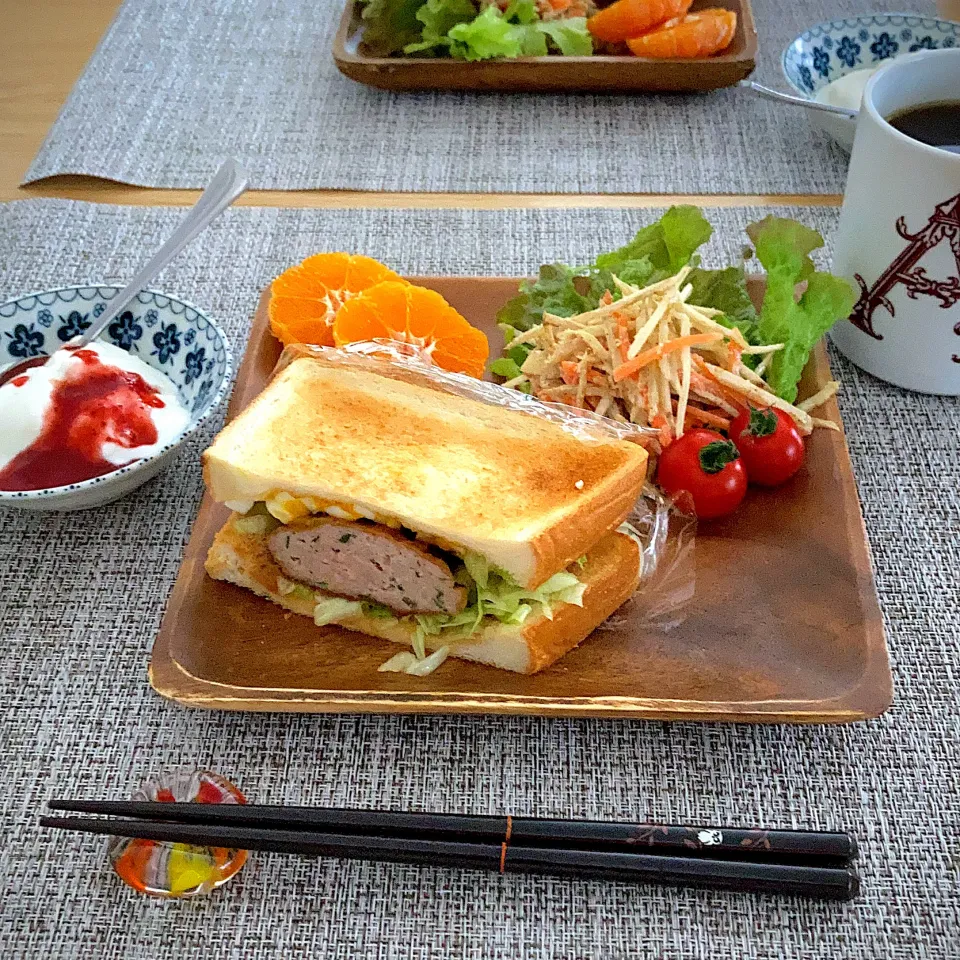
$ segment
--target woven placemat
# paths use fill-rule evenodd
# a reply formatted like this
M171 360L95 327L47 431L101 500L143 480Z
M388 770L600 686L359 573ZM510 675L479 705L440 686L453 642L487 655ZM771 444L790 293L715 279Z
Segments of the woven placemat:
M180 960L185 957L462 958L693 958L697 960L947 960L958 956L960 917L958 654L959 478L954 441L960 430L958 401L904 393L833 359L844 382L841 404L864 505L895 670L896 704L878 721L842 727L707 725L495 717L342 717L209 713L163 701L147 687L146 662L202 491L198 455L217 425L192 441L175 465L129 498L93 512L45 515L0 510L0 891L0 956L7 958L123 957L127 960ZM204 901L160 904L132 893L108 870L100 840L38 831L35 818L49 796L121 797L152 770L182 763L201 763L232 777L255 801L848 829L862 842L863 894L845 905L573 881L257 855L234 882ZM285 266L318 249L345 248L372 254L404 273L525 273L544 259L584 260L623 241L655 211L309 211L231 209L156 284L210 310L241 348L260 287ZM99 206L52 200L0 206L0 298L86 279L119 281L171 229L180 211ZM718 231L706 259L716 265L738 255L744 223L769 211L727 208L709 214ZM833 210L786 210L825 232L834 224Z
M156 187L202 187L225 156L233 156L250 169L253 188L289 190L315 188L411 191L499 191L577 193L839 193L843 188L847 157L823 135L812 131L804 110L775 105L738 89L688 96L393 94L360 86L338 74L330 49L345 0L126 0L27 174L28 181L60 173L87 174ZM761 47L757 79L785 88L778 61L783 49L798 33L821 20L863 13L863 0L753 0ZM898 0L877 0L869 6L879 10L899 10ZM933 0L920 0L910 6L932 14Z

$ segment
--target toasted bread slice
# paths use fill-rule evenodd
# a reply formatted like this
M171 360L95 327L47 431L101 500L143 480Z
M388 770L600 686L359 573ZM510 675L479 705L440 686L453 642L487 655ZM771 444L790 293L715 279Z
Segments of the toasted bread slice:
M521 673L532 674L548 666L576 646L632 595L639 581L640 557L636 543L624 534L612 533L603 537L588 554L584 568L576 573L586 585L582 606L563 604L555 607L552 621L541 614L533 614L521 625L502 624L489 618L471 638L452 643L450 655ZM243 587L296 613L312 617L314 602L292 593L280 594L278 580L284 574L269 551L266 534L245 533L234 526L235 513L216 536L207 558L206 569L211 577ZM364 615L346 618L338 624L347 629L402 644L411 645L415 627L411 622L380 619ZM426 638L427 649L435 649L450 642L443 634Z
M639 444L578 435L549 420L382 375L301 356L280 371L258 398L221 432L204 455L204 477L214 499L223 502L269 500L279 494L306 497L381 522L402 525L448 550L477 552L523 587L534 588L569 564L625 519L645 481L647 454Z

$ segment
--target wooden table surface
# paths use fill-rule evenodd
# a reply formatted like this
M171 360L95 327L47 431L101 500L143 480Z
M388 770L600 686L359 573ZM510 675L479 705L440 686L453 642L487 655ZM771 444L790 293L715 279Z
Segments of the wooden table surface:
M0 0L5 15L0 36L0 202L36 197L60 197L100 202L140 205L189 205L200 195L198 190L140 188L94 177L57 176L23 188L19 183L75 83L122 0ZM840 195L666 195L656 194L594 195L438 193L407 193L362 191L314 190L310 191L250 191L238 202L253 206L353 208L368 207L470 208L593 207L641 208L668 205L675 202L690 202L709 207L755 204L802 204L838 206Z

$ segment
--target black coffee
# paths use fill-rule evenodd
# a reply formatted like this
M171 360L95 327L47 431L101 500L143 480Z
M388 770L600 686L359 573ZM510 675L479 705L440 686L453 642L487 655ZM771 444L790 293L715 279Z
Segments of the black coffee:
M887 119L892 126L906 135L923 143L952 152L960 153L960 100L950 100L931 103L904 109L891 115Z

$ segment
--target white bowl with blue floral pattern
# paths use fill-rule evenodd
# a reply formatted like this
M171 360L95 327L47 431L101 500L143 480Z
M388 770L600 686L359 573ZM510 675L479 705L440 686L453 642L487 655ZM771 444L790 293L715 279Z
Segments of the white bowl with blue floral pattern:
M876 67L886 60L921 50L960 47L960 23L908 13L881 13L823 22L808 29L789 44L782 54L781 63L785 79L798 96L814 100L819 91L828 84L855 71ZM852 148L856 120L817 111L807 110L808 119L814 127L825 132L848 151Z
M98 506L120 498L146 482L172 461L184 440L214 412L229 388L233 357L225 334L211 318L189 302L159 292L144 290L98 338L131 353L169 378L190 415L190 422L182 434L151 457L142 459L99 477L66 486L27 491L0 491L0 505L39 510L74 510ZM85 330L122 288L94 283L34 293L0 304L0 369L25 358L48 354Z

